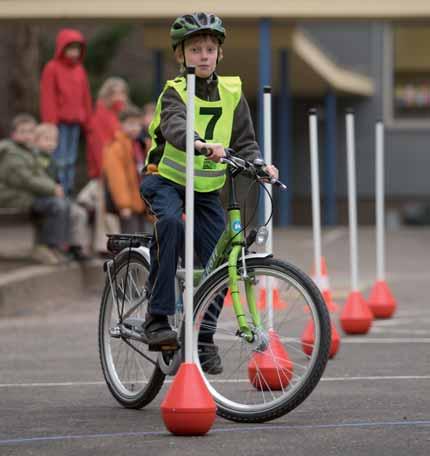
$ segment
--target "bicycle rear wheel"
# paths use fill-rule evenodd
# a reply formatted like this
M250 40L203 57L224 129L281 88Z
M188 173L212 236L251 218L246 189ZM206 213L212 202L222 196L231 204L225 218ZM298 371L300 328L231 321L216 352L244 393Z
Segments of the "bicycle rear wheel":
M198 290L195 297L194 334L194 356L209 390L217 403L219 415L230 420L242 422L264 422L280 417L292 410L305 400L319 382L328 359L331 336L329 316L320 292L309 277L293 265L270 258L254 258L246 260L247 273L252 283L262 318L262 330L255 330L256 338L251 344L238 334L236 319L233 308L225 298L222 310L214 308L225 294L229 279L227 267L210 277L204 286ZM223 373L216 376L205 373L198 356L198 334L213 325L214 315L219 315L214 340L223 364ZM302 342L303 333L311 323L314 330L314 342L310 345ZM269 312L267 295L269 283L272 288L273 312ZM244 281L240 278L239 287L241 299L246 300ZM245 301L243 306L251 328L251 318Z
M163 385L165 377L157 362L158 353L149 352L147 345L126 336L121 330L121 323L125 321L132 321L136 324L144 321L147 305L147 301L145 287L149 272L149 264L143 256L134 251L124 251L115 257L114 265L111 266L111 280L107 277L100 308L98 337L101 366L107 384L112 394L119 403L127 408L141 408L153 400ZM116 300L113 294L113 289L116 294Z

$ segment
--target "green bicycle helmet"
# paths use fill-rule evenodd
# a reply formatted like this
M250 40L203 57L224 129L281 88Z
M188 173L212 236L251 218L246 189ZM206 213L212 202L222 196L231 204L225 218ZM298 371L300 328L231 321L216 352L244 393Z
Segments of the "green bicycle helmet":
M170 32L171 42L173 50L186 39L196 34L206 33L214 35L222 45L224 41L226 33L222 20L217 16L211 13L199 12L194 14L184 15L176 18L171 27Z

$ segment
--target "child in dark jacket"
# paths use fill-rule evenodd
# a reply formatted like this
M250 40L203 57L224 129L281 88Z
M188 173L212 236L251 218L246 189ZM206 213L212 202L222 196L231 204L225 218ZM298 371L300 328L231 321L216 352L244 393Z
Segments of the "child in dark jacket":
M42 123L35 128L33 144L35 148L34 153L38 162L43 168L52 180L58 182L58 167L52 155L58 144L58 129L54 124ZM68 247L68 252L72 259L79 261L88 260L88 256L84 252L84 245L88 243L89 234L88 233L88 215L85 209L73 201L69 199L70 207L70 227L69 231L70 237L70 241Z
M149 231L150 225L144 219L145 205L139 194L139 174L143 166L143 155L140 146L136 140L141 130L141 113L137 108L129 107L120 114L121 130L116 133L114 141L106 147L103 156L103 173L106 184L106 190L113 207L109 209L119 214L122 232L131 233Z
M59 178L66 195L70 195L74 188L75 165L77 158L79 137L82 128L86 130L92 109L92 103L87 75L82 63L84 57L86 45L83 36L79 31L71 29L62 29L57 36L55 55L45 66L42 74L40 88L40 102L42 122L55 124L59 129L59 143L54 153L54 158L59 168Z
M36 240L32 256L36 261L53 265L67 260L61 252L61 248L70 241L68 232L70 212L69 202L65 199L62 187L51 178L37 160L32 150L36 123L34 118L27 114L20 114L13 118L10 138L1 142L0 191L0 207L14 208L26 213L30 213L36 216L38 220L36 227Z

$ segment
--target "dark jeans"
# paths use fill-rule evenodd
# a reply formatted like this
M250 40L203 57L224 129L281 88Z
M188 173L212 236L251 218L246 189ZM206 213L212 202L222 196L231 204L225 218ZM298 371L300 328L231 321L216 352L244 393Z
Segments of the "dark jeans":
M70 224L70 203L66 198L50 197L38 197L34 199L31 210L37 216L36 231L36 243L47 245L51 247L61 247L70 241L70 234L69 230Z
M185 188L157 175L148 175L143 179L141 187L141 194L156 215L158 219L154 226L154 235L150 250L151 258L151 267L148 284L151 294L149 309L150 314L165 315L172 315L175 311L175 275L179 257L183 251L185 238L184 231L184 224L181 217L185 206ZM225 227L225 213L220 201L218 192L202 193L195 192L195 219L194 234L196 255L204 267L207 263L218 240ZM217 317L221 309L219 308L216 314Z
M59 143L53 154L53 156L58 168L58 177L66 195L70 196L74 188L75 170L78 153L78 149L80 133L80 124L69 124L61 123L58 125L59 131Z

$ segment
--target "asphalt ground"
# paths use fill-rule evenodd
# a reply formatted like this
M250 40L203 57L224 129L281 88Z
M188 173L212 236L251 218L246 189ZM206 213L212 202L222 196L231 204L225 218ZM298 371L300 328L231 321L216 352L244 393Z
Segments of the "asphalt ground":
M430 266L429 253L430 229L389 231L387 238L387 256L388 282L398 301L398 311L392 319L375 321L369 334L364 336L343 336L339 353L330 361L320 384L304 403L286 416L266 424L252 425L234 423L218 418L206 437L175 437L167 432L160 415L159 406L168 385L164 386L157 399L140 411L122 409L113 399L104 383L99 364L97 345L97 322L99 298L96 292L79 301L63 299L57 307L40 308L31 316L0 320L0 455L71 455L124 454L128 455L215 454L374 455L430 455ZM344 228L324 232L324 253L327 258L334 297L339 304L344 304L349 285L348 233ZM289 230L276 232L275 249L281 258L288 259L309 272L313 261L310 230ZM360 286L366 297L375 274L374 239L372 230L362 229L359 234L360 270Z

